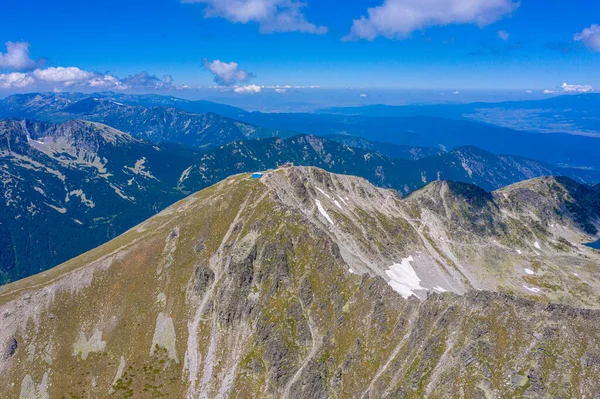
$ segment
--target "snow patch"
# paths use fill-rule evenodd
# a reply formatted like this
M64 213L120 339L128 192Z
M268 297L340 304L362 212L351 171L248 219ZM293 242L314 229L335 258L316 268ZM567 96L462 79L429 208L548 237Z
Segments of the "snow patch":
M536 287L529 287L525 285L523 285L524 288L531 292L538 293L542 290L541 289Z
M340 196L338 194L338 198L344 203L344 205L348 206L347 202Z
M359 274L357 273L351 268L349 268L349 273L354 274Z
M541 249L541 247L539 243L539 242L536 241L534 244L534 247L537 249Z
M319 200L315 200L317 207L322 216L325 217L333 226L334 222L333 221L327 213Z
M536 273L533 270L526 268L524 270L526 274L530 275L534 275Z
M316 189L328 198L331 199L331 197L321 189L317 187L315 187Z
M521 250L517 250L517 252L520 256L523 252Z
M433 288L434 290L439 292L442 293L448 292L449 291L443 288L444 287L437 286Z
M340 203L336 200L333 201L336 206L341 210L343 210L343 208Z
M388 283L392 288L406 299L413 295L415 290L425 290L425 288L420 285L421 280L416 273L411 264L414 260L412 256L408 256L410 257L402 259L401 264L394 264L386 273L390 280Z

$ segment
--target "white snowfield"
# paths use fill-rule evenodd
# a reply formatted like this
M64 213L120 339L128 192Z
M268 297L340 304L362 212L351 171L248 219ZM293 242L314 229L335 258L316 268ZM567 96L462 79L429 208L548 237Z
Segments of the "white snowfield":
M413 295L415 290L423 290L427 289L420 285L421 280L417 275L411 264L414 260L412 256L408 256L410 257L402 259L401 264L394 264L386 273L390 279L388 283L392 288L406 299Z
M334 222L333 221L327 213L319 200L315 200L317 207L322 216L325 217L333 226Z
M536 241L534 244L535 248L537 249L541 249L541 247L539 243L539 242Z
M533 270L526 268L524 270L526 274L530 275L534 275L536 273Z

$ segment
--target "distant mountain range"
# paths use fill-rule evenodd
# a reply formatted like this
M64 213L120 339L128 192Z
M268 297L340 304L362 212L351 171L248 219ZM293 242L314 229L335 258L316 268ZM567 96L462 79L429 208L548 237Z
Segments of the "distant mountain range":
M266 129L231 119L212 112L213 109L221 112L224 105L206 102L188 102L174 98L148 95L138 96L103 93L102 95L85 97L81 94L58 95L46 94L12 96L0 102L0 114L6 117L39 119L59 122L78 119L99 122L128 133L135 137L158 143L171 142L202 149L214 148L236 140L278 136L291 134L270 129ZM201 110L205 113L191 113L171 105L186 105L191 109ZM238 113L231 110L225 113Z
M600 136L600 93L586 93L585 94L563 95L554 96L543 100L515 101L492 103L449 104L433 105L410 105L402 106L374 105L354 107L333 107L322 109L316 112L321 114L356 115L378 117L402 117L429 116L453 119L469 119L514 129L545 133L567 133Z
M540 176L567 176L581 182L595 182L600 180L600 172L588 170L562 168L515 156L500 156L472 147L461 147L449 152L423 158L413 161L390 158L380 153L350 146L316 136L307 135L283 139L278 138L244 141L237 141L202 155L197 166L193 166L186 178L194 182L198 179L218 181L232 174L275 168L279 165L289 162L299 165L317 166L331 172L361 176L378 186L394 188L404 195L430 182L438 180L449 180L465 182L477 185L487 190L494 190L510 184ZM186 184L185 178L182 184Z
M324 137L329 140L345 144L351 147L360 148L377 152L395 159L415 160L441 154L445 152L437 148L420 147L414 146L402 145L368 140L362 137L343 134L331 134Z
M171 141L204 149L214 148L234 140L262 137L290 137L296 134L309 134L327 137L333 135L353 136L373 142L396 144L400 146L434 148L445 152L461 146L474 146L496 154L512 154L562 166L600 169L600 139L586 136L560 133L543 134L497 126L502 124L468 116L480 111L489 114L507 109L517 111L521 105L528 113L537 112L536 102L492 104L443 105L398 107L374 106L365 108L386 111L368 112L362 115L282 113L266 114L257 112L249 113L240 109L204 101L198 102L153 95L129 95L114 93L86 94L53 94L43 93L8 97L0 102L0 116L58 121L73 119L87 119L107 124L136 136L158 142ZM564 126L560 121L561 115L578 112L577 120L594 121L594 105L600 97L588 96L562 96L542 101L548 107L547 114L557 123ZM401 150L395 153L379 144L370 144L370 149L382 151L387 155L413 158ZM548 126L550 122L540 122L540 126ZM494 111L481 111L484 106ZM502 116L507 122L510 118Z
M206 113L214 113L229 117L235 117L247 113L243 109L223 104L200 100L195 101L187 100L171 96L165 96L150 94L135 95L111 92L101 92L92 94L80 93L33 93L12 95L0 101L0 118L24 118L37 119L41 118L48 119L52 118L54 114L79 101L89 98L111 100L128 105L141 106L145 107L160 106L175 108L191 113L201 114Z
M592 167L600 170L600 139L577 135L555 133L551 134L531 133L464 119L448 119L435 116L387 117L377 117L356 115L280 114L249 113L239 117L245 122L268 128L322 136L341 134L361 137L370 140L406 146L436 148L443 150L450 150L464 145L474 146L496 154L511 154L539 160L552 164L576 167Z
M62 120L75 119L83 119L102 123L131 134L135 137L158 143L167 142L181 144L201 149L207 149L217 147L236 140L252 139L262 137L273 137L291 134L285 132L263 128L234 120L211 112L202 114L189 113L176 108L161 106L152 106L148 107L127 105L110 99L87 98L72 104L54 114L54 119Z

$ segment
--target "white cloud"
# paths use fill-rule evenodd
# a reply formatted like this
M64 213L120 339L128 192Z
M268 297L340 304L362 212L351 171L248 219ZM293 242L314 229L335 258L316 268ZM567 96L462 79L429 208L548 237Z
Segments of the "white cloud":
M274 92L281 94L286 93L287 91L286 89L278 88L274 90L276 91Z
M600 25L593 24L588 28L586 28L581 32L574 35L574 41L581 41L585 45L595 51L600 51Z
M205 58L203 61L203 66L214 74L214 81L220 85L231 85L240 82L247 82L253 75L247 71L239 69L239 65L235 62L226 63L219 60L209 61Z
M368 97L367 94L363 94L365 93L361 94L360 93L360 97L364 98Z
M180 0L184 3L195 3L206 4L205 17L210 18L220 17L228 20L232 22L245 24L252 22L258 24L261 32L266 33L296 31L315 34L326 34L327 28L323 26L318 26L307 21L302 9L307 5L305 3L295 0Z
M28 87L35 87L42 90L82 89L89 88L96 90L117 90L140 89L166 90L174 88L172 77L167 75L162 79L144 72L140 73L120 79L112 75L86 71L76 67L50 67L43 69L38 68L28 73L24 73L16 72L0 75L0 89L20 89Z
M251 85L242 86L233 88L235 93L246 94L250 94L259 93L261 92L261 88L260 86L251 84Z
M544 94L564 94L585 93L589 93L595 91L591 85L572 85L565 82L559 88L550 90L548 89L543 91Z
M25 88L34 84L36 80L29 75L24 73L14 72L7 74L0 74L0 88L4 89Z
M534 92L531 90L526 90L527 95L528 94L532 94Z
M454 95L458 95L461 93L458 91L454 91L453 93Z
M6 44L6 53L0 53L0 68L14 70L26 70L34 68L37 62L30 58L29 49L30 44L26 42L19 42L15 43L8 41Z
M94 73L85 71L75 67L51 67L44 69L36 69L32 74L35 79L39 81L57 83L74 83L91 79L94 75Z
M400 39L405 38L414 31L423 29L430 26L443 26L451 24L476 24L481 27L485 26L511 14L521 3L510 0L384 0L383 5L367 9L368 16L353 21L351 32L343 39L348 40L366 39L371 41L380 35L392 39Z
M510 36L508 32L505 30L501 30L496 33L501 40L506 41L508 40Z

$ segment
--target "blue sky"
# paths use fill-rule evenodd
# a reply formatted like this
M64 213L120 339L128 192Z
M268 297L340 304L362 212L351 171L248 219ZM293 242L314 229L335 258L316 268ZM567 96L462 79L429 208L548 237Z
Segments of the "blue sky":
M95 89L110 88L114 82L105 76L121 79L144 71L162 80L165 74L174 79L161 87L216 85L214 79L237 65L232 79L217 79L220 86L274 86L319 86L323 88L374 88L467 90L472 89L552 91L562 92L560 85L565 82L576 91L600 86L600 27L600 2L589 0L475 0L303 0L305 7L300 7L296 0L172 0L151 1L123 0L84 1L8 0L3 7L5 17L0 25L0 42L28 43L29 60L18 62L6 57L9 51L0 44L0 73L5 83L0 78L0 91L10 92L40 89L75 90L96 78ZM33 72L56 67L71 68L75 81L65 80L65 71L48 70L46 74ZM131 79L120 88L135 87L136 81ZM138 90L149 89L147 78ZM55 72L63 73L60 78L50 77ZM235 71L247 71L238 79ZM419 15L410 19L408 10ZM217 59L224 64L210 64ZM356 23L363 15L364 23Z

